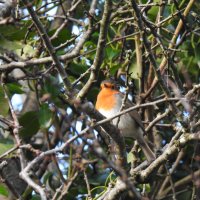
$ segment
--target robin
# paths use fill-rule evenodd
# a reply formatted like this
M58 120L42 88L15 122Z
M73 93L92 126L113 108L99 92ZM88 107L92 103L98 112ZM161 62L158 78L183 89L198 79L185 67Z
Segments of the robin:
M136 110L134 110L130 112L120 116L120 119L116 118L112 120L113 124L117 125L118 122L118 127L124 137L128 137L137 140L145 156L150 163L154 160L155 160L155 156L148 145L143 136L145 132L144 127L141 120L139 115ZM119 88L115 81L111 80L106 80L101 83L101 90L98 95L97 97L96 106L95 106L98 111L107 118L113 117L115 115L119 112L122 105L122 103L124 96L119 90ZM125 104L125 109L126 109L133 106L131 102L127 100Z

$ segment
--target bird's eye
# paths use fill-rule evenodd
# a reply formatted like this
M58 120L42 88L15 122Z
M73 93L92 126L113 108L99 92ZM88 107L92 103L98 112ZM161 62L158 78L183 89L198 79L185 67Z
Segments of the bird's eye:
M105 83L104 84L105 89L106 88L115 89L115 85L108 83L109 84Z
M108 85L106 84L103 85L105 86L103 87L108 88Z

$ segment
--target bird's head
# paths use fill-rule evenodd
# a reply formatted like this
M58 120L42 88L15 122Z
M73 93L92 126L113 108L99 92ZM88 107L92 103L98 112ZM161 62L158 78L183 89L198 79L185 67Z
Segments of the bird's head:
M110 79L102 81L101 85L101 89L106 89L117 90L118 92L119 88L119 85L116 81L112 79Z

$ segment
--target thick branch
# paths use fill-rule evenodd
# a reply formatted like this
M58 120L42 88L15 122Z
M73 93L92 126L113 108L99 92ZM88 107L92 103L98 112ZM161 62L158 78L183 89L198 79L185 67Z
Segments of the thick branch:
M188 134L183 134L180 138L180 139L175 142L174 143L172 146L168 147L165 150L162 155L161 155L145 169L140 172L135 171L134 169L132 170L131 171L131 175L134 176L137 172L138 178L138 180L142 182L145 182L149 177L159 166L167 161L170 157L170 156L174 154L182 148L190 141L196 140L200 140L200 132L194 134L186 133Z

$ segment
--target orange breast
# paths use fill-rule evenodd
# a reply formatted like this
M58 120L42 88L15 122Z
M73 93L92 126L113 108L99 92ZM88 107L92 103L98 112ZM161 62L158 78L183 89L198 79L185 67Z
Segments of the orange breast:
M105 110L109 110L113 108L116 104L116 100L115 95L116 94L120 92L118 91L107 88L103 88L100 92L97 97L96 105L95 106L97 110L103 109Z

